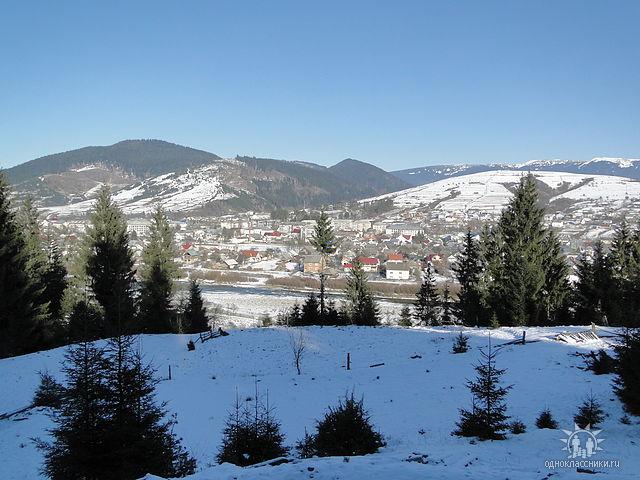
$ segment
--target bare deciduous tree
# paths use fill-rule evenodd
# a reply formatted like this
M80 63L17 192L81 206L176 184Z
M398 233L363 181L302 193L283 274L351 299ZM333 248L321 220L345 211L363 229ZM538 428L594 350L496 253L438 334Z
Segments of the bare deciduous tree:
M297 370L298 375L302 374L301 373L301 366L303 358L305 353L306 347L306 338L302 330L298 330L294 333L290 333L290 343L294 361L294 364Z

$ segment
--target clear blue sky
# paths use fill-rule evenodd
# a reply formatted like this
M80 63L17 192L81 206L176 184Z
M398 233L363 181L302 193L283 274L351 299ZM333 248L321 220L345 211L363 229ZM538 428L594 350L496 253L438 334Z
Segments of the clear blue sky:
M229 156L242 154L311 161L329 165L351 156L391 170L438 163L522 161L543 158L589 159L594 156L640 157L640 0L412 1L161 1L55 1L3 0L0 6L0 166L6 167L46 154L91 145L108 145L127 138L159 138Z

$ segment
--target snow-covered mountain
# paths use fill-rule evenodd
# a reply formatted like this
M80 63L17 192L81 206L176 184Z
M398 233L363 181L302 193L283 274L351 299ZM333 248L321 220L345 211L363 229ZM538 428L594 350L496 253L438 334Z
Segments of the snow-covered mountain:
M508 202L515 187L524 173L516 170L493 170L485 172L475 173L449 178L409 189L364 200L361 202L368 203L391 198L395 206L403 208L424 207L445 212L476 212L498 213ZM633 179L607 175L590 175L549 171L532 171L541 186L541 194L551 208L558 206L565 208L615 209L638 204L640 200L640 182Z
M244 157L225 159L210 153L157 140L131 140L104 147L88 147L39 158L6 170L16 196L33 195L38 204L53 213L61 215L82 214L91 208L91 204L100 186L108 183L117 194L116 199L126 213L135 214L147 212L158 204L173 212L219 213L228 211L257 209L266 210L283 207L317 206L358 199L368 196L399 190L410 186L398 178L372 165L351 159L345 160L329 168L306 162Z
M546 160L532 160L527 162L514 164L487 164L437 165L403 170L391 172L397 177L414 186L422 185L447 178L476 173L495 170L534 171L557 171L557 172L620 176L635 179L640 179L640 159L599 157L586 161L564 160L560 159Z

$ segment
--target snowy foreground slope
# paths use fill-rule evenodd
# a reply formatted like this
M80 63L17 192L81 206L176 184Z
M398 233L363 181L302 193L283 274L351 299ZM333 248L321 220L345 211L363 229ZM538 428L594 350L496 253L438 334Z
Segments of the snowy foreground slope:
M279 328L236 330L226 337L211 340L189 353L185 346L190 336L170 335L142 336L140 342L148 360L152 361L163 378L171 365L173 379L159 382L158 395L178 417L177 433L184 438L184 444L198 460L199 468L192 480L316 479L373 480L435 479L493 479L594 478L571 469L546 469L545 461L566 460L561 430L538 430L533 423L541 409L550 408L563 430L573 430L572 416L590 391L600 400L608 416L601 426L602 449L592 460L619 460L620 468L603 468L596 478L635 479L640 471L640 424L621 425L622 407L612 392L610 375L598 376L578 368L584 362L573 353L609 347L605 342L579 346L554 341L555 333L576 328L527 329L527 339L541 341L502 347L497 366L508 368L504 383L515 385L508 396L509 414L527 424L527 432L504 441L475 443L450 435L458 418L458 408L470 406L471 397L463 383L474 376L472 365L478 358L478 348L487 344L489 330L469 329L471 351L457 355L450 354L452 341L458 330L446 328L404 329L390 327L374 328L304 328L309 350L298 377L291 361L289 330ZM238 390L241 399L253 395L256 379L262 394L267 392L290 446L294 445L336 399L351 388L364 397L373 421L389 443L380 453L364 457L297 460L283 465L242 468L214 464L226 415ZM0 479L37 479L41 457L30 438L45 438L50 421L44 408L0 420ZM47 370L57 377L64 349L59 349L0 361L0 414L27 406L38 382L37 370ZM494 346L521 337L522 330L505 328L491 332ZM353 370L343 368L347 351L351 354ZM372 369L368 365L385 363Z

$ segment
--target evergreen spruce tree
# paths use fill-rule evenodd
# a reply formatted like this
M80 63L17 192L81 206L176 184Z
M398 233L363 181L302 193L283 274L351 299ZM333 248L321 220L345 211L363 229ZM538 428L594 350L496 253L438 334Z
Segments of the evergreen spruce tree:
M414 302L414 317L418 325L427 326L440 324L439 311L439 296L435 286L435 282L432 271L431 266L427 266L423 271L422 276L422 280L420 288L416 294L416 299Z
M614 306L613 295L614 284L612 276L613 274L609 258L605 253L601 242L596 242L592 260L583 253L578 259L576 273L578 279L574 287L573 295L575 323L587 325L593 323L599 325L608 324L610 316L615 323L616 314L613 312L618 308Z
M67 271L62 259L57 243L54 241L50 241L47 247L47 262L43 277L45 288L43 294L48 305L48 309L50 317L57 326L61 326L63 319L63 301L66 290L68 288L67 275Z
M318 325L320 320L320 313L318 300L315 294L309 294L305 302L302 307L300 325L304 326L313 325Z
M198 333L210 330L209 319L204 304L200 287L196 281L191 280L189 286L188 296L186 304L182 313L183 323L183 330L187 333Z
M29 352L37 348L37 338L42 332L42 325L46 323L47 313L42 304L41 287L33 282L28 270L30 263L28 256L28 251L9 198L9 187L2 172L0 172L0 358Z
M594 428L604 420L604 413L600 404L591 393L590 395L583 403L580 407L578 412L574 417L574 423L583 429L590 427Z
M443 289L441 302L442 308L441 323L445 325L449 325L454 323L454 318L451 298L449 286L447 283Z
M624 405L626 411L635 416L640 416L640 330L628 330L623 337L623 341L616 349L618 356L618 360L617 377L615 381L615 392Z
M133 295L134 283L133 258L126 227L126 221L121 211L112 200L109 188L105 186L100 189L90 221L85 240L86 256L86 272L96 299L104 312L107 335L131 333L137 329L135 323L135 308Z
M327 257L335 252L337 248L337 244L331 221L326 213L322 211L318 219L314 228L314 233L311 239L310 243L322 257L322 269L320 275L320 293L319 297L320 303L320 317L323 321L326 314L325 283L326 277L324 271L324 267L327 261Z
M380 315L378 306L371 292L366 278L366 274L363 269L360 261L356 260L353 264L353 267L347 280L346 292L347 302L347 311L350 322L355 325L374 326L379 324Z
M43 473L52 480L103 479L111 467L110 460L105 453L104 439L107 432L107 394L105 382L105 368L106 362L103 350L91 343L82 343L70 347L66 355L63 370L66 376L66 385L64 389L64 399L59 410L55 410L53 414L54 427L51 431L53 441L49 443L39 441L38 445L44 452Z
M608 257L610 261L612 284L610 309L607 313L609 321L614 325L633 326L637 319L637 313L635 297L636 286L634 273L637 269L638 259L636 255L637 251L637 245L634 241L634 235L624 219L616 230Z
M487 263L487 303L501 325L535 325L547 323L549 319L557 318L559 310L563 307L567 289L566 268L562 264L558 241L543 225L544 210L539 205L534 176L530 174L522 178L508 206L503 210L496 230L491 235L491 255Z
M469 381L467 385L473 396L472 410L460 409L461 419L454 434L467 437L476 437L482 440L499 440L505 438L505 432L509 427L507 421L509 417L506 414L506 405L504 399L511 386L504 387L499 384L505 370L496 368L495 363L496 353L489 342L488 349L481 350L482 360L474 367L477 373L476 381Z
M102 439L105 455L109 460L109 468L102 473L100 478L113 480L126 479L136 479L148 473L165 477L184 476L195 472L195 461L181 448L179 440L172 431L176 419L166 420L165 404L158 405L155 400L155 388L157 381L154 377L155 371L149 366L144 364L140 351L134 348L135 337L118 336L109 340L106 352L105 386L106 390L106 430Z
M538 316L538 324L550 326L553 325L564 325L569 319L569 308L571 296L571 289L568 278L570 271L564 255L562 251L560 242L556 234L552 230L548 230L543 243L545 261L543 267L545 282L540 297L542 307Z
M460 289L456 309L460 318L465 325L471 326L482 325L483 309L480 283L483 270L480 251L480 247L476 241L474 241L470 230L468 230L465 238L465 242L457 262L453 265L453 270L460 285Z
M237 394L234 408L229 414L223 433L223 442L216 457L219 463L230 463L240 466L247 466L262 462L286 455L289 450L283 445L284 436L281 432L279 424L273 414L273 410L267 402L262 402L259 397L259 393L256 386L256 395L252 402L241 405Z
M176 254L174 238L174 233L163 210L159 206L154 212L151 224L149 240L143 251L142 256L140 304L140 324L143 331L149 333L168 333L177 331L176 314L171 304L173 289L173 282L177 275L177 267L174 261Z
M54 242L45 242L39 213L33 201L32 197L28 196L24 201L18 213L18 219L24 240L27 273L34 288L34 297L41 315L40 320L31 335L32 350L55 347L63 343L65 334L61 310L62 300L66 286L66 271L59 252Z
M365 455L375 453L385 445L384 437L371 425L370 417L364 406L363 399L356 400L352 393L339 401L338 407L330 408L323 419L317 422L315 434L306 434L305 439L297 444L297 449L303 457L318 456L322 457L331 456L344 456Z
M411 327L412 325L412 319L413 315L412 314L411 309L408 305L404 305L401 310L400 315L399 325L405 327Z

